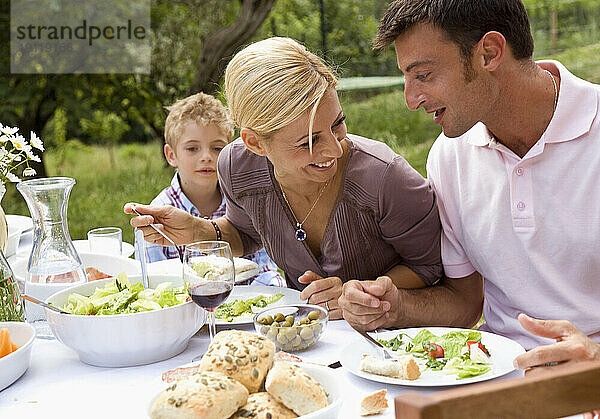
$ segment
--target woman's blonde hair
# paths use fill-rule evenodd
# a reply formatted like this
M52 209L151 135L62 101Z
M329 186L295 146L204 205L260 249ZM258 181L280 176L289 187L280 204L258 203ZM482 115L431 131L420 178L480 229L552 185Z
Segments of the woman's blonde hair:
M276 131L286 126L296 119L312 106L309 125L309 144L312 153L312 129L314 117L320 101L327 89L337 85L337 81L331 69L317 56L309 51L302 45L290 38L274 37L250 45L235 55L228 65L225 74L225 93L231 117L238 127L251 129L261 136L268 138Z
M173 105L166 107L169 112L165 124L165 142L173 148L175 148L184 129L184 125L189 122L193 122L204 125L216 125L228 142L232 140L234 133L234 125L228 114L226 109L219 100L210 95L201 92L176 101Z

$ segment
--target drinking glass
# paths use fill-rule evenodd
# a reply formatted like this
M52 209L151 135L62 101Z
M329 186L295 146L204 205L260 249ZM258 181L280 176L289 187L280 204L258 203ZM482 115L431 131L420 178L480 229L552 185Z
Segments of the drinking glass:
M208 312L210 341L211 343L216 332L215 325L215 315L214 310L226 300L233 288L235 281L235 272L232 254L229 243L222 241L203 241L187 245L185 249L183 268L183 280L193 301Z
M92 253L97 253L118 255L122 255L122 230L117 227L102 227L90 230L87 234L89 246Z

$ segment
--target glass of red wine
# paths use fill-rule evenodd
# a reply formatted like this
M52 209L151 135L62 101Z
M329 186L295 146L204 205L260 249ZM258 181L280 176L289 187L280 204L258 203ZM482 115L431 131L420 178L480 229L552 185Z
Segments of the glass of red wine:
M222 241L203 241L187 245L185 249L183 269L183 279L188 289L188 293L194 302L208 312L209 320L208 326L211 343L216 331L214 310L224 302L232 291L235 281L235 272L232 254L229 243Z

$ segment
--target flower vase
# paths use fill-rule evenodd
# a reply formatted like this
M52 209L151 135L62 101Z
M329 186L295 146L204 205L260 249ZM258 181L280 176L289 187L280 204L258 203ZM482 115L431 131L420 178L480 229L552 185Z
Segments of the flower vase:
M5 257L3 252L6 240L7 233L0 245L0 322L7 321L24 321L24 307L16 281L12 270ZM7 232L6 222L6 218L0 206L0 231L2 228L1 224L4 224ZM0 203L2 198L2 194L0 194Z

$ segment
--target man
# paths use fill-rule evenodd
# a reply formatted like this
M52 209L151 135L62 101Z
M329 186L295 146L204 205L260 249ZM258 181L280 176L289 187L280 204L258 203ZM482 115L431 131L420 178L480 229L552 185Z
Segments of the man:
M437 195L443 228L442 257L447 278L440 286L414 291L395 290L388 278L381 277L371 283L347 282L339 302L349 323L364 329L424 325L432 323L457 325L460 311L464 311L468 320L484 304L485 329L518 340L529 352L516 358L515 365L520 369L572 360L600 359L600 312L595 308L600 300L600 184L600 87L575 77L557 61L533 62L533 42L525 9L520 0L498 0L491 2L475 0L401 0L393 2L382 19L375 47L380 49L394 42L399 68L405 75L405 99L410 110L425 109L444 130L428 155L428 176ZM455 298L442 287L449 282L457 287L466 280L471 298ZM420 310L426 322L415 321L415 310ZM537 320L528 316L544 319L568 319L560 321ZM481 291L485 277L485 303ZM444 314L454 313L449 322Z

